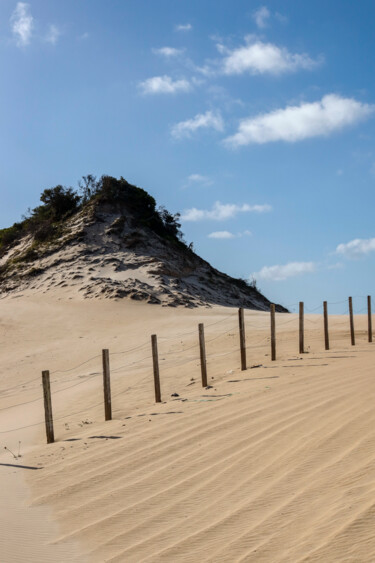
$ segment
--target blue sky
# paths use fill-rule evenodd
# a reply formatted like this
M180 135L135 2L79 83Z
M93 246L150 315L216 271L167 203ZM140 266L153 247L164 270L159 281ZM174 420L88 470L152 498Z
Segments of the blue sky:
M0 91L0 188L1 192L0 229L14 223L30 207L37 205L41 191L58 184L75 187L80 177L88 173L120 176L148 190L162 206L182 214L183 233L201 256L226 273L246 279L254 275L262 292L270 299L288 305L304 300L311 309L325 300L336 302L353 294L357 311L366 305L363 297L373 292L375 249L374 209L375 155L374 33L375 5L372 1L271 1L263 3L249 1L141 0L38 0L27 2L0 1L0 65L2 84Z

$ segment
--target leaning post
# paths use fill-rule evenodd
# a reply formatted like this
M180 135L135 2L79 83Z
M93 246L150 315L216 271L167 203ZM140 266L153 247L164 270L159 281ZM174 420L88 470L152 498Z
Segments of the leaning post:
M45 418L45 425L46 431L47 443L54 443L54 430L53 423L52 404L51 400L50 379L50 373L47 369L46 371L42 371L42 379L44 400Z
M158 354L157 339L157 335L152 335L151 338L152 347L153 367L154 377L155 399L155 403L161 403L161 397L160 378L159 367Z
M206 387L208 386L207 377L207 366L206 355L205 344L204 331L204 327L203 323L200 323L198 328L199 330L199 343L200 351L201 371L202 383L202 387Z

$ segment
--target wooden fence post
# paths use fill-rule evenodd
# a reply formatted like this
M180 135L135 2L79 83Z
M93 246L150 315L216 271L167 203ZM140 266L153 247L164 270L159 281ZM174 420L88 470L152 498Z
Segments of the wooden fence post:
M351 345L355 346L355 336L354 327L353 310L352 297L349 297L349 309L350 323L351 341Z
M369 296L367 297L368 307L368 342L371 343L372 341L372 320L371 301L371 296Z
M159 369L158 354L157 339L157 335L152 335L151 338L152 347L153 367L154 377L155 399L155 403L161 403L161 399L160 376Z
M54 443L54 432L53 423L52 404L51 400L50 379L50 372L47 370L42 372L43 393L44 397L45 421L47 443Z
M270 306L271 326L271 360L274 361L276 360L276 341L275 320L275 304L271 304Z
M204 327L203 323L200 323L198 329L199 327L199 339L200 353L201 371L202 383L202 387L206 387L208 386L207 377L207 370L206 355L205 344L204 331Z
M325 301L323 302L324 322L324 332L325 346L325 350L329 350L329 341L328 322L328 316L327 301Z
M244 309L240 307L238 311L239 315L239 326L240 344L241 366L241 370L243 371L247 369L246 360L246 343L245 334L244 313Z
M299 302L299 353L302 354L304 353L304 304L303 302Z
M110 383L110 376L109 353L109 349L103 349L102 352L103 376L104 403L105 415L105 421L112 420L111 392Z

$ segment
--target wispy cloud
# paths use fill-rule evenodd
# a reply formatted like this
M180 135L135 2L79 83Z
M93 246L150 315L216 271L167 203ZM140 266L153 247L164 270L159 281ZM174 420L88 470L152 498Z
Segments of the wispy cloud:
M209 186L213 184L213 183L212 179L207 176L199 174L190 174L187 179L187 184L186 182L185 187L192 185Z
M298 106L290 106L284 109L279 109L270 113L242 120L239 125L237 133L225 139L224 143L231 147L237 147L254 143L259 144L276 141L294 142L317 136L325 136L366 119L374 112L375 106L359 102L351 98L344 98L334 94L323 96L321 101L310 103L303 103Z
M332 264L327 265L327 270L333 270L340 269L344 268L344 263L341 262L337 262Z
M214 204L211 210L205 210L194 208L185 210L181 217L182 220L186 221L215 220L217 221L231 219L240 213L249 212L263 213L271 211L271 206L267 204L261 205L254 205L244 204L240 205L234 204L223 204L217 200Z
M375 238L371 238L369 239L355 239L347 243L339 244L336 249L336 253L344 256L351 259L356 259L375 251Z
M219 239L231 239L235 238L235 235L232 233L228 231L215 231L217 232L213 232L208 235L208 238Z
M173 47L169 47L168 46L164 47L158 48L153 48L152 51L154 54L166 57L167 58L171 58L176 57L184 53L184 49L178 49Z
M217 239L229 239L240 238L244 236L250 236L253 234L248 230L244 230L246 231L235 234L231 232L227 231L219 231L213 232L208 235L208 238Z
M18 2L14 11L11 18L12 31L16 38L17 44L20 47L28 45L30 42L33 30L34 24L34 19L30 12L30 8L29 4L22 2Z
M203 114L197 114L194 118L183 121L176 124L172 127L171 132L172 136L178 139L185 137L190 137L192 133L193 133L200 129L213 129L220 132L224 130L224 122L220 113L218 112L208 111Z
M275 12L274 16L278 21L280 23L284 25L288 23L288 17L278 12Z
M190 91L192 87L189 81L185 79L174 80L169 76L165 75L163 76L157 76L147 79L139 84L139 88L140 87L144 94L173 94L179 92L185 92Z
M261 6L260 8L253 13L253 18L258 28L263 29L266 27L271 14L269 10L266 6Z
M266 6L262 6L257 10L252 13L252 17L256 24L258 28L262 30L269 26L271 19L276 21L282 24L288 23L288 17L278 12L271 12Z
M222 61L222 73L229 75L242 74L246 72L254 75L259 74L267 74L278 75L290 72L294 72L301 69L310 70L321 64L322 60L314 60L306 54L294 54L289 52L286 48L280 47L271 43L265 43L259 40L254 40L254 36L247 36L245 39L247 44L233 50L229 50L221 44L217 45L219 52L226 55Z
M45 38L46 41L54 45L56 44L61 34L61 32L57 26L53 24L50 24L49 27L48 32Z
M192 25L189 23L185 24L180 24L175 26L175 30L178 31L188 31L192 30Z
M223 87L216 84L212 84L207 86L206 91L210 95L210 99L216 101L227 111L231 111L235 107L244 107L245 105L241 99L232 97L228 92L226 88Z
M254 273L252 277L256 279L261 279L273 281L280 281L303 274L312 273L316 270L316 264L313 262L291 262L284 265L265 266L258 272Z

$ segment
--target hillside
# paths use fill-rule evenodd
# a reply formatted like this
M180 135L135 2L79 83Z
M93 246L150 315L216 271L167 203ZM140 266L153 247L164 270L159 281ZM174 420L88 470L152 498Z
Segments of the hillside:
M0 232L0 296L29 292L46 292L53 288L64 289L69 296L80 295L84 298L128 298L154 304L188 307L218 305L242 307L260 310L269 310L270 302L254 287L243 280L233 278L217 270L200 257L184 242L177 215L172 215L163 208L156 209L156 202L147 192L120 179L104 176L98 181L91 176L86 176L81 196L61 186L44 191L41 197L42 205L34 209L24 221ZM286 311L282 306L276 306L279 312Z

